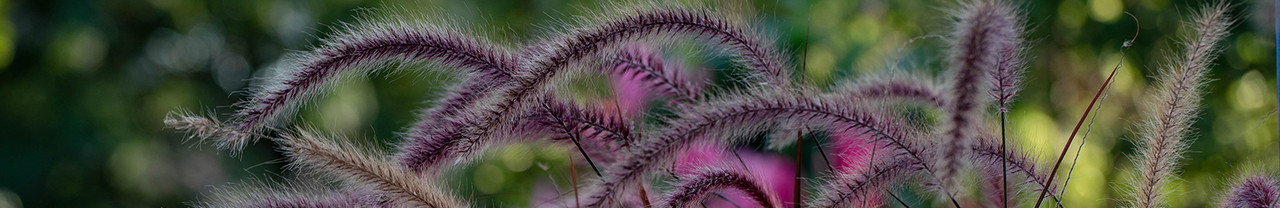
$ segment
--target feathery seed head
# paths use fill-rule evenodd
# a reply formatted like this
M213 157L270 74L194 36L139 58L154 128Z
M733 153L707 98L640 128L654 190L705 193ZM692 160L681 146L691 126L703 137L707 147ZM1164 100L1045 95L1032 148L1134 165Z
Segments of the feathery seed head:
M400 166L394 165L384 157L385 153L371 148L364 148L349 142L324 138L304 129L299 129L294 133L290 133L279 139L286 157L292 160L288 167L306 175L333 178L356 187L364 187L384 193L392 204L400 206L456 207L467 207L466 203L453 197L429 179L418 176Z
M957 21L954 26L950 39L949 73L952 77L948 102L945 108L948 114L942 136L942 146L938 163L943 186L953 188L947 192L958 191L960 187L951 178L957 177L957 172L966 167L965 161L959 159L973 142L986 102L979 93L987 90L988 86L983 84L990 78L984 75L999 68L1003 50L1016 45L1020 36L1019 19L1013 7L1005 1L981 0L969 2L956 14Z
M1272 207L1277 206L1277 202L1280 197L1280 185L1275 178L1269 176L1264 172L1251 172L1241 176L1233 181L1225 195L1220 205L1221 207L1234 208Z
M708 38L739 52L747 68L759 71L767 82L781 86L789 86L789 68L772 47L746 32L742 24L726 20L724 16L706 9L659 6L637 7L638 9L601 19L587 20L587 26L572 29L554 39L540 42L526 51L526 58L511 82L496 88L481 100L488 105L470 109L462 114L469 117L461 129L445 129L449 136L441 138L410 139L400 155L407 166L416 171L431 169L445 160L469 161L480 145L492 144L494 139L502 137L500 129L519 121L520 112L536 109L537 99L553 85L558 75L582 65L584 60L594 57L599 57L601 52L610 52L619 49L623 44L649 38L677 37L682 36Z
M690 176L682 177L675 189L666 195L660 204L663 207L691 207L697 202L709 195L720 190L731 189L735 189L744 193L755 202L758 206L765 207L781 207L771 193L752 175L739 170L723 168L701 170Z
M288 181L281 183L267 183L266 181L250 180L250 182L230 186L214 188L213 193L198 202L189 204L194 207L207 208L237 207L276 208L309 207L322 208L359 207L393 207L386 197L374 191L349 188L333 189L314 181Z
M1165 184L1177 178L1175 173L1184 154L1191 141L1192 125L1199 113L1200 103L1204 93L1203 88L1207 81L1211 63L1216 57L1220 49L1219 43L1227 34L1227 30L1233 22L1228 14L1230 6L1223 1L1210 6L1202 7L1190 20L1193 33L1188 39L1181 42L1183 52L1179 53L1158 71L1154 91L1146 102L1147 108L1143 119L1138 128L1138 137L1134 141L1139 150L1133 159L1140 173L1129 182L1129 206L1140 207L1162 206L1165 202L1168 191Z
M706 104L687 108L678 113L678 119L671 122L664 131L645 135L658 135L653 138L643 140L632 149L631 153L607 169L603 181L595 185L597 192L591 197L592 205L606 205L617 193L620 185L630 184L655 168L655 164L663 164L670 161L676 150L698 139L708 139L726 144L736 144L750 134L764 131L772 124L779 122L803 124L811 128L850 132L856 135L867 135L882 141L892 141L896 146L905 148L904 154L909 154L918 161L923 161L922 150L915 147L910 130L896 125L892 118L886 117L875 111L863 108L858 99L844 95L820 96L816 98L769 90L753 90L731 96L727 99L711 101Z
M461 69L460 73L474 80L497 81L508 79L517 63L513 55L501 46L488 41L467 36L457 28L411 20L412 18L391 15L387 17L361 20L355 24L343 24L338 35L324 41L322 45L310 51L291 55L284 67L276 68L275 75L257 81L248 99L237 103L237 110L229 121L228 127L244 132L258 133L290 117L291 112L337 80L352 75L362 75L389 65L392 60L405 65L413 63L432 63ZM248 137L223 137L224 144L218 146L229 149L238 149L254 138ZM458 93L458 97L453 95L445 105L466 105L452 102L471 100L459 97L473 93ZM475 86L463 86L467 89L483 89Z

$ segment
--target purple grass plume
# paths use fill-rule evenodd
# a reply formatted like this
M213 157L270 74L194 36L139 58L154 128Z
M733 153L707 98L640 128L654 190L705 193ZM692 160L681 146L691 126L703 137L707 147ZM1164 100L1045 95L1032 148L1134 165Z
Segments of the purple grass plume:
M696 102L702 99L704 83L699 83L684 72L676 63L672 63L663 59L662 54L643 44L631 44L622 48L612 63L612 68L605 72L611 74L615 80L628 80L642 83L650 90L676 101Z
M947 102L946 97L941 93L942 89L931 80L917 77L895 78L874 77L863 80L854 82L838 88L851 88L849 89L837 89L837 91L844 91L856 94L858 95L854 97L859 97L873 103L881 103L874 100L886 99L895 100L904 103L920 105L935 108L939 108L945 106Z
M763 36L742 17L707 6L649 3L587 12L596 16L561 22L565 28L519 46L507 46L447 24L405 20L395 14L341 25L333 36L311 50L293 55L271 76L257 80L246 99L234 105L235 111L226 122L178 109L165 117L165 125L235 154L247 144L263 137L276 143L298 179L277 183L252 182L217 189L212 196L191 205L202 207L468 207L469 202L437 183L446 171L464 167L486 151L511 142L534 142L552 145L574 145L600 177L583 180L573 174L573 195L557 192L557 199L588 207L614 207L638 200L649 205L647 193L665 192L656 206L687 207L728 190L742 193L759 207L783 207L783 200L803 200L812 207L847 207L921 204L906 202L892 191L922 188L913 199L943 197L953 206L1021 206L1028 202L1018 196L1046 191L1054 202L1061 204L1053 174L1023 147L1003 144L1004 134L993 136L988 114L992 105L1002 121L1019 92L1029 55L1023 16L1010 0L967 0L953 13L944 75L938 78L865 76L824 90L793 81L792 53L777 48L776 38ZM1232 22L1224 2L1197 11L1190 26L1195 33L1179 44L1183 49L1158 71L1154 89L1135 140L1139 154L1132 156L1139 174L1130 183L1128 205L1142 207L1164 206L1167 183L1177 178L1178 163L1188 146L1210 67ZM381 69L402 70L404 65L433 65L463 77L460 83L447 89L444 98L422 110L391 153L306 129L284 128L295 110L344 78L367 75ZM763 140L771 150L798 143L797 135L832 133L815 144L858 147L834 154L836 165L813 182L819 188L778 194L764 177L775 170L759 171L749 156L732 164L677 164L682 152L694 144L717 144L710 149L736 148ZM728 81L746 84L721 91L662 55L664 44L686 39L730 58L749 74ZM649 103L651 93L667 100L672 112L657 112L641 104L611 107L560 96L575 78L602 73L611 77L612 84L631 83L627 96L614 95L614 102ZM1271 175L1251 175L1235 181L1221 204L1228 207L1275 206L1280 186ZM797 150L795 175L801 175L806 156ZM669 189L649 181L673 179ZM581 188L576 181L593 181Z
M876 196L881 191L886 190L916 174L923 169L922 163L909 157L901 156L893 156L893 154L882 154L886 156L892 156L873 161L865 168L840 170L822 186L817 189L819 193L805 202L811 207L846 207L863 206L864 200L876 200L870 196ZM870 204L882 204L879 202L873 202Z
M986 104L980 93L988 90L989 86L983 84L989 80L987 72L999 69L1003 50L1019 43L1021 28L1020 19L1014 7L1003 1L974 1L966 3L955 15L958 20L955 24L949 40L950 44L950 57L948 58L950 82L949 102L945 109L948 115L944 120L941 148L939 152L938 171L944 187L949 188L948 192L961 190L953 179L961 170L968 166L965 161L960 159L974 141Z
M782 206L776 202L778 201L773 194L768 192L760 181L750 174L741 170L725 168L708 168L704 170L700 170L689 176L681 177L680 182L676 185L675 189L667 194L663 198L658 204L659 207L694 207L695 203L710 195L715 192L723 190L735 190L743 193L752 200L760 207L772 208Z
M939 108L945 105L946 101L939 88L933 81L918 77L910 77L903 78L884 76L879 76L872 78L865 78L861 80L838 84L833 91L854 99L849 101L873 105L891 105L904 104L919 105L934 108ZM797 138L793 135L810 133L797 123L788 123L782 122L776 124L777 128L770 133L767 149L779 150L795 143Z
M547 129L551 132L550 136L553 141L571 140L574 145L581 146L584 153L596 164L606 165L612 163L617 157L617 152L626 150L634 138L632 124L617 115L600 108L591 106L582 106L548 96L543 104L542 110L533 112L527 119L529 125L537 125L531 128Z
M999 29L1009 34L1003 34L1012 36L998 42L1002 44L997 47L998 53L995 66L994 68L989 68L987 72L989 81L991 85L988 93L992 98L997 106L997 110L1001 112L1008 112L1017 95L1021 90L1021 84L1026 67L1028 56L1028 46L1025 39L1026 34L1024 17L1021 13L1010 8L1005 15L1013 15L1001 18L1010 18L1011 24ZM1007 1L1003 4L1009 4Z
M596 192L590 199L593 206L602 206L612 204L611 200L646 173L657 169L657 165L670 162L676 150L694 141L713 141L729 144L739 144L751 134L765 130L774 123L801 123L810 128L852 132L856 135L865 135L890 144L917 161L929 161L925 152L915 145L916 134L910 129L898 125L894 119L876 111L867 109L861 105L858 99L842 93L816 98L806 97L775 90L756 90L734 94L728 99L711 101L705 104L682 110L675 119L659 134L644 140L632 148L632 153L608 168L602 182L594 185Z
M455 27L407 20L399 15L390 15L386 17L361 20L354 24L344 24L338 28L341 32L326 40L318 47L309 51L290 55L283 67L275 69L275 75L257 81L246 100L236 103L237 110L224 126L244 134L217 135L218 148L236 151L258 137L253 137L291 117L291 112L337 80L346 76L367 74L376 69L386 68L390 62L405 63L428 63L456 68L469 79L492 80L503 80L509 78L517 63L512 54L502 47L487 40L466 35ZM454 93L460 96L451 96L445 105L458 105L450 102L470 100L468 93ZM471 91L480 88L473 85L461 87Z
M1220 42L1224 39L1233 20L1228 14L1231 7L1223 1L1212 5L1203 7L1193 15L1188 25L1193 32L1187 39L1179 43L1182 51L1172 58L1157 71L1155 88L1146 102L1146 109L1144 117L1137 129L1137 137L1134 142L1138 148L1137 154L1132 157L1137 169L1138 173L1130 182L1127 192L1129 205L1135 207L1151 207L1164 206L1169 192L1167 184L1178 178L1176 173L1183 155L1192 141L1192 124L1198 116L1205 85L1209 79L1208 74L1213 61L1221 49Z
M322 184L314 182L294 181L279 183L273 183L255 180L231 186L214 188L213 193L205 196L201 201L189 204L194 207L207 208L240 207L269 208L297 208L301 207L316 208L364 207L392 207L387 198L382 195L372 191L355 189L336 189L327 188Z
M186 139L196 139L200 142L211 142L207 140L215 140L219 138L246 138L250 137L250 133L223 127L221 122L213 118L197 115L187 110L176 110L167 114L164 122L167 127L182 131L188 135ZM215 141L215 143L220 146L222 141Z
M977 143L971 146L971 153L968 157L982 170L980 174L989 177L1000 177L1002 168L1011 177L1023 177L1023 179L1009 185L1013 188L1028 188L1027 192L1033 193L1048 189L1048 195L1054 202L1058 202L1061 198L1057 195L1059 187L1048 180L1050 171L1036 163L1037 159L1030 152L1024 151L1017 145L1010 145L1006 148L1002 148L999 139L993 136L983 133ZM1017 201L1012 198L1016 197L1018 192L1004 195L1011 201ZM1002 149L1008 152L1001 154ZM1011 206L1017 202L1010 202ZM1003 195L1005 190L1000 190ZM1005 189L1002 185L999 189ZM1002 199L999 203L1005 203Z
M306 175L325 178L334 178L357 187L362 187L382 193L395 206L429 207L468 207L467 203L456 198L429 179L421 177L393 163L384 157L385 153L371 148L363 148L348 142L321 137L307 130L299 129L294 133L285 135L284 138L278 139L286 156L292 160L288 167Z
M1231 182L1228 190L1224 194L1219 205L1220 207L1229 208L1246 208L1275 207L1280 206L1277 201L1280 201L1280 183L1272 176L1268 172L1250 171L1246 171L1246 173L1238 177Z
M736 52L744 66L761 72L759 76L767 85L790 86L789 65L779 57L778 52L760 38L745 32L745 27L740 23L730 21L723 15L708 9L651 5L647 7L629 8L617 15L595 20L585 20L586 26L574 29L551 40L541 41L530 48L530 55L512 81L495 89L479 101L490 104L467 109L462 114L463 120L446 125L443 129L446 134L411 135L399 154L400 161L416 172L437 171L439 166L469 160L484 146L503 141L503 132L498 130L513 126L523 111L536 110L542 93L547 93L549 87L559 85L557 75L584 62L587 57L599 57L601 52L615 50L627 43L641 40L680 37L707 38Z

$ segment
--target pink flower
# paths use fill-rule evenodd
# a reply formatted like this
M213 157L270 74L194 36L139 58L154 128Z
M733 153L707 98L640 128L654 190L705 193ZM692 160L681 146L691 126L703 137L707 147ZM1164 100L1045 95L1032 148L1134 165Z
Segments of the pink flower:
M871 138L850 131L834 132L831 135L827 145L833 148L828 157L832 159L833 166L837 171L842 170L861 170L866 168L872 158L870 156L872 152Z
M616 98L616 105L622 113L624 118L632 118L643 112L646 108L646 104L650 99L650 90L645 87L643 81L631 79L625 79L615 76L611 83L614 95Z
M736 149L741 158L741 162L722 145L715 143L695 143L690 145L681 152L674 163L672 172L678 177L692 174L700 168L719 166L740 167L745 163L748 171L764 183L764 188L773 195L785 206L791 206L794 196L795 165L791 160L772 154L767 154L745 149ZM718 196L706 198L703 202L709 207L734 207L734 204L744 207L753 207L755 203L743 193L736 191L723 191L719 193L724 199Z

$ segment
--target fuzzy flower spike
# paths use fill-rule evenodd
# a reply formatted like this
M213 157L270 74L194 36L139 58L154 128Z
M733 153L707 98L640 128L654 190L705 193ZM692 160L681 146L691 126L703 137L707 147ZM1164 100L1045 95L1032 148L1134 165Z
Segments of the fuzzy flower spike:
M1280 199L1280 185L1274 177L1267 175L1268 172L1248 171L1233 181L1219 205L1220 207L1229 208L1245 208L1268 207L1275 207Z
M316 95L333 82L349 75L364 75L388 65L389 61L397 61L402 66L412 63L431 63L459 69L466 79L498 81L509 79L517 62L513 55L502 47L489 41L465 35L455 27L432 24L409 20L398 15L390 15L386 17L362 20L354 24L344 24L338 29L343 32L323 41L322 45L310 51L293 54L284 66L276 69L275 75L259 80L251 90L249 98L236 104L237 110L224 126L229 129L224 132L240 132L233 134L214 134L194 132L197 136L218 136L213 139L219 148L237 151L264 131L290 117L290 112ZM463 93L452 96L444 105L461 105L455 103L473 99L477 93ZM461 87L465 91L482 89L481 84ZM173 119L177 121L194 120L188 114Z
M947 113L942 131L941 146L938 169L944 188L950 188L949 193L960 190L954 179L960 170L968 165L961 159L975 139L978 127L982 124L981 120L986 104L981 93L988 90L989 86L983 84L988 81L988 71L997 71L1001 68L1002 55L1009 47L1018 45L1021 31L1020 19L1013 7L1006 2L995 0L981 0L967 3L956 15L959 21L955 23L950 39L949 73L951 77L950 95L945 109Z
M1190 20L1192 35L1179 44L1183 51L1160 68L1156 75L1156 85L1154 91L1146 102L1145 118L1140 123L1134 142L1138 148L1138 153L1132 157L1137 169L1138 175L1130 180L1128 193L1129 207L1159 207L1165 205L1169 191L1167 184L1177 178L1175 173L1184 154L1191 141L1192 125L1199 113L1201 99L1204 93L1203 87L1208 81L1208 74L1213 61L1222 47L1218 45L1227 35L1233 20L1227 13L1231 7L1225 3L1220 2L1213 5L1202 7Z
M549 87L558 85L556 77L571 68L580 65L603 52L610 52L621 47L626 43L655 38L680 37L705 38L731 49L746 68L760 72L760 78L766 83L777 86L790 86L788 65L765 39L752 35L742 24L730 20L720 13L707 9L652 5L620 11L624 15L588 21L588 25L530 47L528 59L512 81L495 89L480 100L487 105L470 108L460 114L464 118L441 129L442 134L411 135L401 149L400 161L417 172L436 171L441 164L452 164L471 160L478 150L502 140L502 129L522 121L518 118L524 111L537 110L543 94L547 93Z

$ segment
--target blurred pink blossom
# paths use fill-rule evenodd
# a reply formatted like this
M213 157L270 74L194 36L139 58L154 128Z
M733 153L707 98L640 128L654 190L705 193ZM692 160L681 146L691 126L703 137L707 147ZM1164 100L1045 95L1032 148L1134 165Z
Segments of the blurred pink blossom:
M717 166L740 167L745 163L748 171L764 183L765 189L772 194L786 207L790 207L793 201L794 193L794 169L795 165L790 159L771 154L767 154L745 149L736 149L742 160L741 162L722 145L713 143L694 143L683 150L675 162L672 171L677 177L692 174L700 168ZM734 204L744 207L753 207L757 206L750 198L738 191L721 191L721 195L728 199L728 201L719 197L709 197L703 201L707 207L735 207Z

